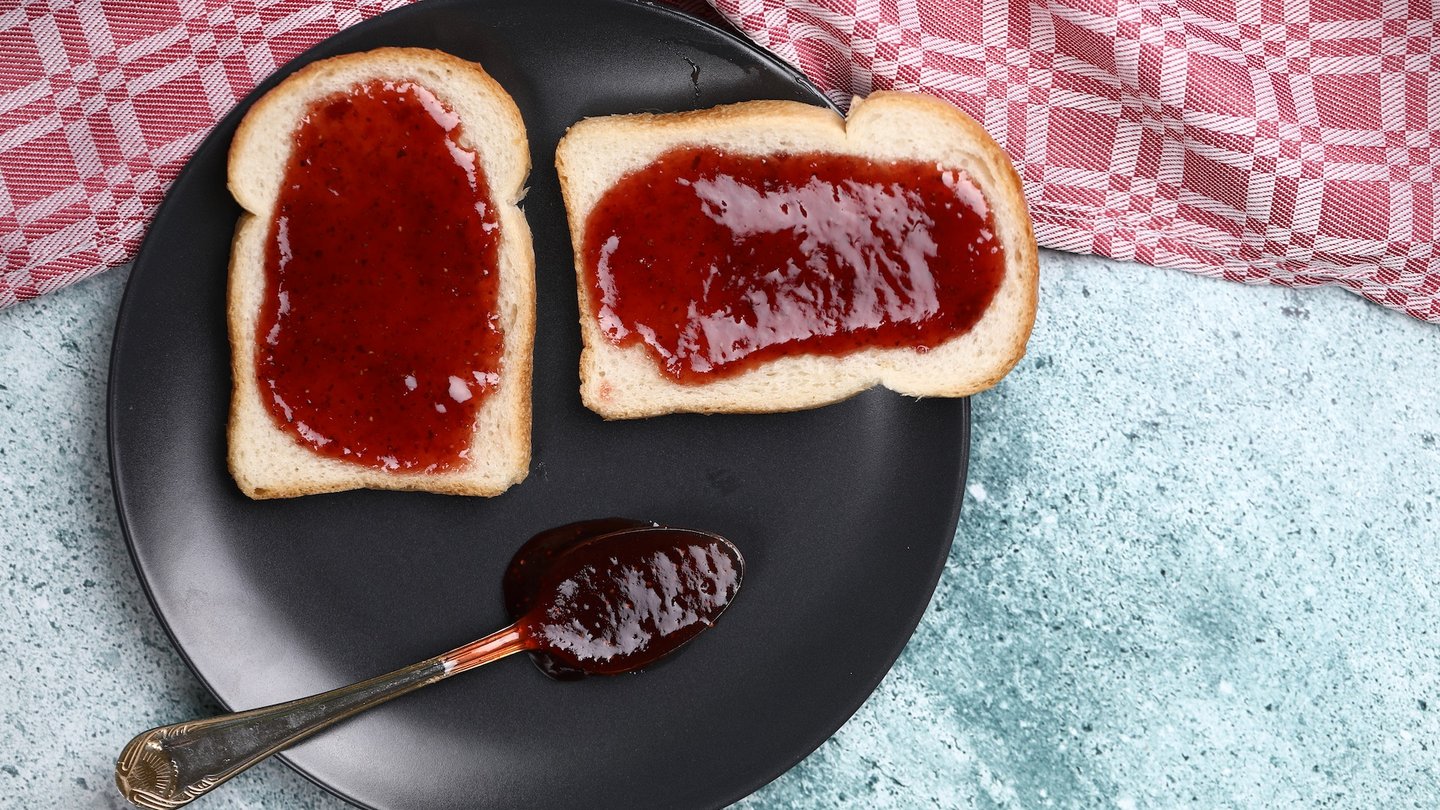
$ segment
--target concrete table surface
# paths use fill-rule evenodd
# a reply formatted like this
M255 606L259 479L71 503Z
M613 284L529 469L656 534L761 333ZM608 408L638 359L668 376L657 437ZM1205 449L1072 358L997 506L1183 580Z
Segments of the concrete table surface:
M1438 807L1440 795L1440 327L1416 322L1336 290L1252 288L1086 257L1048 253L1043 256L1041 311L1027 358L998 388L975 397L970 483L954 550L929 611L896 667L857 716L806 761L739 805L744 808L1087 807ZM129 736L149 726L209 714L217 709L171 648L142 592L119 533L108 477L104 406L110 334L126 275L122 269L0 313L0 808L123 808L111 782L113 758ZM251 771L203 802L210 810L342 808L344 804L273 761Z

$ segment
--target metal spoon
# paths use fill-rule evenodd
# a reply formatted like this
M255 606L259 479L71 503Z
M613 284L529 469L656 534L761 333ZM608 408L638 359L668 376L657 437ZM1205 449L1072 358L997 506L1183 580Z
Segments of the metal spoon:
M720 536L694 530L646 527L613 532L586 540L555 560L551 571L540 580L534 606L514 624L448 652L382 676L320 694L249 711L154 728L135 737L124 748L116 762L116 783L123 797L144 810L179 808L262 760L342 720L404 694L527 649L559 660L571 668L599 675L638 670L679 647L712 624L738 592L744 563L736 547ZM608 639L638 635L648 640L636 649L625 649Z

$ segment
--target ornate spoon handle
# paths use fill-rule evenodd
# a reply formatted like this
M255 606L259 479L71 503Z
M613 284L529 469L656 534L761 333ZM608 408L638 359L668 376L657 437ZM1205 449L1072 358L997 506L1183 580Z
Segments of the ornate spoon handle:
M135 737L125 746L116 763L116 783L124 798L144 810L165 810L181 807L263 759L357 713L450 676L522 650L526 645L519 629L514 625L440 656L365 681L301 699L228 715L154 728Z

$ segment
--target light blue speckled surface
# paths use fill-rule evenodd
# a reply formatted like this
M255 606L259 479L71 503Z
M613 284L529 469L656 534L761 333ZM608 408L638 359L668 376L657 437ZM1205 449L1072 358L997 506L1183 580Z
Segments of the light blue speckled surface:
M745 808L1080 807L1438 807L1440 796L1440 331L1339 292L1249 288L1085 257L1045 254L1040 318L1028 357L1000 387L975 398L970 486L957 542L930 611L896 667L864 708L810 759L741 805ZM118 530L107 474L103 406L110 335L125 273L112 273L0 313L0 699L0 808L122 808L109 782L114 754L133 732L215 710L170 647L141 592ZM280 765L269 762L203 802L211 810L345 807Z

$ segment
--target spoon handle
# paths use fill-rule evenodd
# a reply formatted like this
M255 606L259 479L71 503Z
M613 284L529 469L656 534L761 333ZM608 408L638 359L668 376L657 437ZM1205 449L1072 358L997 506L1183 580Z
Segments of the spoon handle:
M116 763L116 784L124 798L143 810L166 810L181 807L262 760L350 716L458 673L506 656L526 647L519 629L513 625L453 651L365 681L296 700L237 713L154 728L135 737L125 746Z

